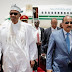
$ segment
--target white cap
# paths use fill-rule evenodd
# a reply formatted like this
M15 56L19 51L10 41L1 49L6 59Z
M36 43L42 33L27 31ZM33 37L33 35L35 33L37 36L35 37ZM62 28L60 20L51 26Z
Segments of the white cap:
M12 5L10 10L15 10L20 12L21 14L21 9L15 4L13 5Z

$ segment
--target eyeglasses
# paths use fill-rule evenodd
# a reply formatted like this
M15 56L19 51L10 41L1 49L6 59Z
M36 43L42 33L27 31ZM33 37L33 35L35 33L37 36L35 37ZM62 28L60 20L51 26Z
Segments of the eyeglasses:
M10 13L10 15L14 15L12 14L16 15L19 13Z
M68 23L72 24L72 21L68 22L65 22L65 24L70 24Z

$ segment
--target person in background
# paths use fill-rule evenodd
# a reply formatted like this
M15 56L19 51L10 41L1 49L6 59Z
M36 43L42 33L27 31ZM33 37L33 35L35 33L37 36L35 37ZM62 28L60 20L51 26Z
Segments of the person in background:
M51 33L60 29L61 28L57 27L57 23L58 23L56 18L53 18L51 21L51 27L50 27L46 29L45 28L44 35L42 40L41 49L41 55L44 56L46 55L48 46L49 40Z
M40 23L39 20L35 20L34 23L36 31L35 34L36 38L35 36L36 40L36 42L38 50L38 67L39 65L39 56L41 53L41 45L44 32L44 29L40 27L39 26Z
M61 29L52 33L50 37L49 43L48 46L47 54L46 65L47 72L72 72L72 34L71 30L72 26L72 18L69 16L65 16L63 19L63 24L62 22L63 28L64 29Z
M34 37L32 33L32 26L26 23L19 20L20 15L21 16L20 12L21 14L21 10L16 4L12 6L11 5L10 14L9 12L11 20L7 20L3 23L2 24L0 28L0 56L2 51L3 55L3 68L4 72L32 72L32 69L35 63L34 60L37 59L37 48L36 43Z
M60 28L63 28L62 23L60 23Z
M21 17L20 15L20 20L24 22L28 23L28 16L24 15L22 15Z

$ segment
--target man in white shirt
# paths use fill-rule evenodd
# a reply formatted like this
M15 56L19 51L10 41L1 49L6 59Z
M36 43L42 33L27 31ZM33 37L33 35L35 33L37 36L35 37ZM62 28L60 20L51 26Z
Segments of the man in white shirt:
M0 55L2 51L3 55L3 68L4 72L32 72L32 67L33 67L35 62L34 61L36 58L37 60L37 48L35 40L33 36L32 29L33 29L31 25L25 23L19 20L20 15L21 17L20 11L21 13L21 10L18 6L15 5L11 6L10 15L11 20L10 21L8 20L3 23L0 28Z

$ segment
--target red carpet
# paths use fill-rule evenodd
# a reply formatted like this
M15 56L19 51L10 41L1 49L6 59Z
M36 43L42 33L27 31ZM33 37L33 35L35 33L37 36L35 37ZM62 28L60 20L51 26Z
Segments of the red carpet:
M37 72L44 72L46 71L42 70L39 66ZM33 72L34 72L34 71L33 70Z
M44 71L39 67L38 66L38 71L36 72L46 72Z
M46 72L43 70L44 69L44 67L41 68L40 67L38 67L37 72ZM38 59L36 60L38 62ZM35 72L34 70L33 72ZM43 69L42 69L43 68Z

